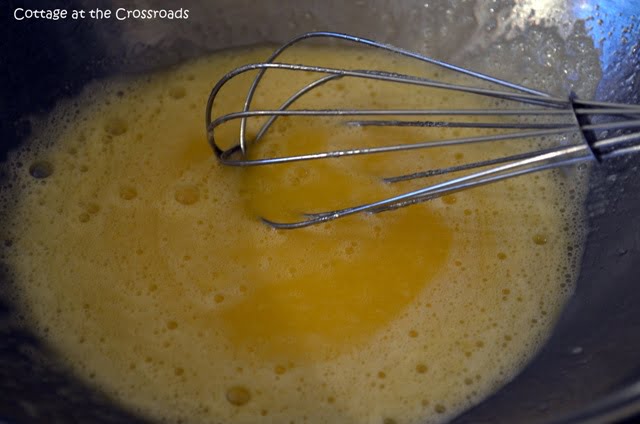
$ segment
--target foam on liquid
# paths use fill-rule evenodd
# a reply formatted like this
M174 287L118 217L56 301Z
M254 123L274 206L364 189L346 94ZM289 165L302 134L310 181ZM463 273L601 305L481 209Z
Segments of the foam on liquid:
M29 145L12 154L7 168L16 178L2 190L4 255L14 282L15 302L24 310L24 324L34 328L55 350L70 369L129 408L162 421L245 423L410 423L443 421L484 398L515 375L544 341L573 285L582 242L580 203L585 190L579 174L542 173L468 191L388 213L354 217L297 231L273 231L256 218L290 219L307 212L347 206L425 185L429 180L391 185L381 183L379 178L521 151L523 144L505 143L488 146L456 147L263 168L225 168L216 162L203 136L202 108L212 84L231 68L268 57L268 48L224 52L156 74L96 83L75 100L60 105L44 122ZM465 136L479 132L465 129L369 128L340 125L337 120L280 119L267 137L249 151L256 156ZM479 100L460 94L344 80L331 83L296 106L394 108L483 107ZM389 58L363 51L306 47L287 57L291 63L347 64L355 68L390 69ZM287 74L285 79L266 78L255 105L275 108L311 75ZM216 106L238 111L247 89L240 84L222 94ZM398 70L417 70L440 79L435 70L397 62ZM231 144L237 127L221 128L217 137Z

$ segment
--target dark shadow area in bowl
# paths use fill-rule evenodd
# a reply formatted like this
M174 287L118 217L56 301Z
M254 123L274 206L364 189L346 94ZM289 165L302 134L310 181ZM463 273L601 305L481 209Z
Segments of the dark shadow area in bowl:
M76 96L88 81L104 75L107 67L102 60L103 48L94 36L90 21L79 21L69 25L54 21L46 21L25 25L8 16L3 16L3 23L0 27L0 38L3 42L0 66L0 118L0 162L6 160L7 153L26 139L31 134L31 123L27 116L46 113L62 98ZM16 317L19 312L12 308L6 298L0 298L0 422L15 423L38 422L91 422L114 423L144 421L118 407L113 401L73 376L56 362L55 356L31 332L16 325ZM3 262L0 267L0 295L8 293L11 288L6 266ZM3 4L2 14L11 14L16 7L38 7L36 2L26 5L22 2L10 1ZM47 8L56 7L70 9L79 8L75 1L46 2ZM10 183L11 176L3 173L0 178L3 184ZM0 240L8 245L11 240ZM77 47L80 39L82 48Z

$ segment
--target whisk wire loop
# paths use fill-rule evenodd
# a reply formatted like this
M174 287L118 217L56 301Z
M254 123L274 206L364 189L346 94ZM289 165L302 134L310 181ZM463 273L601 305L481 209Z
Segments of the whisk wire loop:
M602 160L640 151L640 105L626 104L580 99L573 95L563 98L383 43L347 34L330 32L311 32L296 37L275 50L264 62L241 66L224 75L212 89L206 107L205 118L208 140L219 161L225 165L245 167L267 165L440 147L548 137L578 135L578 142L497 158L384 178L383 182L392 183L468 171L472 172L395 196L373 202L325 212L306 214L297 222L278 222L262 217L264 222L277 229L294 229L322 223L361 212L377 213L392 210L463 190L539 171ZM509 132L408 143L393 143L383 146L344 149L287 156L248 159L247 119L260 117L265 119L251 142L256 143L262 139L279 117L346 117L345 125L366 127L463 128L505 130ZM517 108L457 109L293 109L297 101L328 83L343 78L363 79L459 92L517 103ZM448 82L394 72L363 69L348 69L275 62L286 50L298 43L317 38L338 40L385 51L439 67L495 88ZM318 78L308 83L289 97L278 107L271 110L251 109L252 102L261 81L267 71L318 73ZM214 117L214 102L221 89L231 80L247 72L257 72L248 90L242 110ZM233 120L240 120L238 144L223 149L216 141L216 128ZM504 121L491 122L498 117L513 118L543 116L554 121L542 123ZM479 117L488 117L491 121L475 121ZM619 134L632 129L636 132Z

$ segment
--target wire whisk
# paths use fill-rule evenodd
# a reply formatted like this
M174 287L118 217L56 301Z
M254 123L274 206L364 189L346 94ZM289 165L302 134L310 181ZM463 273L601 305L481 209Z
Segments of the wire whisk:
M206 107L206 129L209 142L220 163L232 166L260 166L361 155L380 154L401 151L563 135L579 134L577 142L497 158L396 176L384 177L383 181L391 183L454 173L463 173L459 176L398 195L341 209L304 214L300 220L292 222L278 222L262 217L263 222L277 229L294 229L322 223L358 213L377 213L411 205L463 190L539 171L607 159L640 151L640 106L580 99L573 95L563 98L444 62L411 51L352 35L330 32L310 32L294 38L275 50L264 62L241 66L224 75L212 89ZM348 118L347 125L370 126L435 128L466 128L510 130L504 133L481 135L381 146L325 151L294 155L249 159L246 153L251 144L259 142L278 118L291 116ZM450 109L293 109L298 100L331 81L348 78L361 79L448 90L502 100L517 107ZM303 41L318 38L329 38L384 51L435 66L492 87L454 83L399 73L365 69L358 70L276 62L279 56L289 48ZM311 72L321 76L294 93L275 110L251 109L256 91L267 71ZM223 86L236 77L252 71L258 71L247 92L242 110L214 117L214 101ZM233 120L240 120L238 142L232 148L222 149L216 141L216 127ZM247 136L247 119L261 116L265 121L251 141ZM460 121L460 117L489 117L510 117L508 122L490 122ZM519 122L512 119L533 117L560 118L560 122L528 122L525 118Z

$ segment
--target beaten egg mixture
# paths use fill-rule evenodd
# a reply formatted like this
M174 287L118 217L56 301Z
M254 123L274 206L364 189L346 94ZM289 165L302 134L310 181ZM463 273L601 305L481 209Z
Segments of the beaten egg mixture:
M69 369L131 410L162 422L279 423L432 423L445 421L488 395L514 376L544 342L574 283L582 242L581 200L585 190L581 174L541 173L459 193L391 212L355 216L302 230L273 230L258 219L298 219L301 214L354 205L424 186L428 180L385 185L380 178L512 153L527 146L527 141L435 149L254 168L226 168L216 161L203 133L203 110L207 94L219 77L238 65L265 60L271 50L263 47L223 52L161 72L94 83L77 98L64 102L41 123L30 143L12 155L6 167L17 180L3 189L4 255L10 270L15 301L24 312L24 322L52 347ZM478 135L478 129L345 126L341 119L279 118L263 140L248 147L251 157L277 155ZM480 108L488 103L471 96L444 91L344 79L334 81L302 98L295 108ZM286 58L290 63L310 63L366 69L388 69L392 62L399 70L441 79L443 71L361 50L310 47L293 50ZM319 76L306 73L267 74L256 95L255 107L275 108L306 82ZM231 83L214 104L215 115L240 109L252 74ZM238 141L236 121L217 130L215 137L230 146ZM261 122L249 122L249 132L255 133Z

